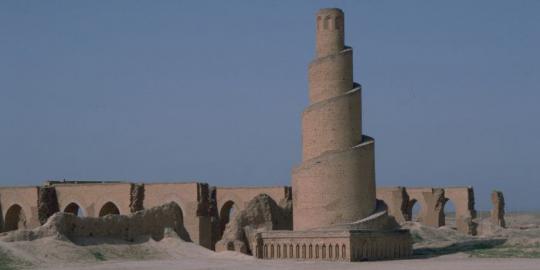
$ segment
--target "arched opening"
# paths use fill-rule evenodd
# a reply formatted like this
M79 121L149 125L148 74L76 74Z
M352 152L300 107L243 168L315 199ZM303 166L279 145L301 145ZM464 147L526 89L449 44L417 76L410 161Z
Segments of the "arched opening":
M63 212L72 214L80 217L84 217L85 216L84 211L77 203L72 202L66 206Z
M330 21L331 20L330 16L329 16L325 17L325 18L323 22L323 28L324 30L328 30L329 29Z
M108 215L119 215L120 213L120 212L117 206L112 202L107 202L101 209L99 213L99 217L102 217Z
M294 258L293 253L293 246L291 243L289 246L289 258Z
M335 30L340 30L342 28L341 23L342 20L341 17L339 17L339 16L335 18L334 27L335 25Z
M420 204L416 199L413 199L409 201L407 210L407 214L405 217L406 220L409 221L417 222L421 222L421 216L420 214L422 210L421 208L422 208Z
M227 201L222 207L219 214L220 220L220 229L219 240L222 237L227 224L228 224L231 219L233 218L237 211L237 207L235 203L232 201Z
M328 249L328 257L329 259L333 259L333 251L332 244L329 244Z
M9 231L26 228L26 218L23 210L21 206L17 204L13 205L7 210L5 218L5 224L4 231Z
M454 204L451 200L447 199L446 199L443 210L444 214L444 225L455 229L456 225L456 209Z

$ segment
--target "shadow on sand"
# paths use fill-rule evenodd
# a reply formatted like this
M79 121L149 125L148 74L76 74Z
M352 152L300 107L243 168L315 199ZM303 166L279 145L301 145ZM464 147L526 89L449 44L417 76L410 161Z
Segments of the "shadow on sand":
M451 254L462 252L467 252L480 250L484 250L494 248L503 244L506 242L506 239L500 238L502 239L478 239L465 241L451 244L446 246L438 247L433 247L419 248L414 250L412 258L427 258L434 257Z

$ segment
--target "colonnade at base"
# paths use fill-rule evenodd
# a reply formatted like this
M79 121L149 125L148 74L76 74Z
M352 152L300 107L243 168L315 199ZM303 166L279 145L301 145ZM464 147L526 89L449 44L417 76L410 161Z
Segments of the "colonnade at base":
M412 255L412 239L407 230L399 230L390 232L356 231L315 231L305 232L283 231L276 231L260 233L255 243L256 248L254 256L261 259L275 259L310 260L333 261L366 261L403 258L408 257Z

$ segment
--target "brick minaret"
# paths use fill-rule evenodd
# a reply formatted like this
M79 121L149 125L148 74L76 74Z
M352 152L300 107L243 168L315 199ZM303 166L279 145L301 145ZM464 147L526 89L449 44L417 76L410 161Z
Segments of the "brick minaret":
M344 13L338 9L322 9L316 16L317 37L316 42L316 57L309 66L309 94L310 104L304 111L302 117L302 144L303 150L302 163L293 170L293 198L294 230L302 230L353 222L373 214L376 204L374 162L374 140L362 135L361 110L361 87L353 82L353 54L352 49L344 45Z

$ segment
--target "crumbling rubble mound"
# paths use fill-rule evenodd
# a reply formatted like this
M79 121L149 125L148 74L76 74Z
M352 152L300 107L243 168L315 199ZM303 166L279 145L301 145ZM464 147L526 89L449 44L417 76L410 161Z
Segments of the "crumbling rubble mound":
M259 232L273 230L292 230L292 211L291 202L284 200L278 205L271 197L265 194L260 194L251 200L248 204L246 208L238 213L234 217L226 226L222 239L216 243L216 251L232 250L248 254L254 249L255 243L255 235Z
M69 213L58 212L53 215L41 226L31 230L19 230L7 232L0 234L0 269L7 260L8 266L19 267L26 267L34 265L55 265L73 262L95 262L107 260L124 260L163 259L210 256L210 251L193 243L189 243L190 239L184 227L181 209L175 202L162 205L128 215L109 215L99 218L79 217Z
M415 222L405 222L402 227L409 229L413 237L414 242L414 254L417 256L437 256L461 252L474 257L487 257L498 258L505 257L528 258L538 258L540 243L540 229L537 225L540 219L530 215L524 214L514 214L509 217L514 226L505 228L493 223L490 217L479 218L474 221L478 224L478 234L474 236L468 235L448 226L438 227L431 227Z
M89 217L79 217L69 213L58 212L50 217L44 225L31 230L20 230L4 233L0 236L0 240L8 242L19 241L30 241L47 237L54 237L58 239L68 239L76 243L81 241L88 237L97 241L104 240L110 241L119 240L132 242L139 241L146 241L150 237L154 240L159 240L163 238L166 230L171 230L175 232L184 240L190 241L189 237L183 225L182 213L180 208L175 202L162 205L128 215L108 215L104 217L97 218ZM87 239L84 242L88 243Z

